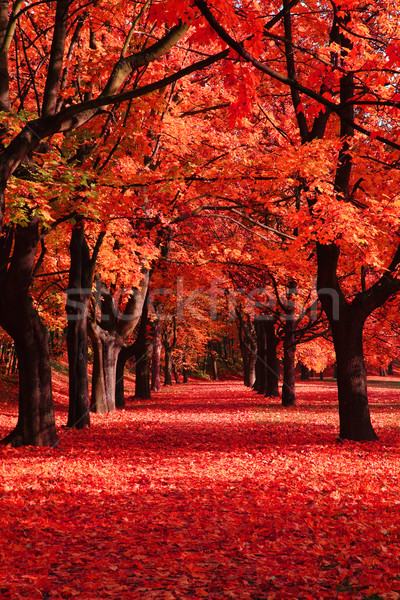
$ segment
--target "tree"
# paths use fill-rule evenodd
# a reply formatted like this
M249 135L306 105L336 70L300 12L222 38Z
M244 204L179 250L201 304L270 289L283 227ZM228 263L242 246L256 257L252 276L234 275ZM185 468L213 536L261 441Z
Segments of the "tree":
M89 313L89 305L91 294L95 264L105 232L100 232L91 256L88 244L85 238L83 221L78 221L71 231L70 253L71 259L68 284L66 309L67 313L67 345L69 365L69 406L67 427L82 428L90 424L88 377L87 373L88 353L88 337L87 328Z
M291 124L297 124L297 142L309 157L318 151L319 172L312 172L310 163L301 165L285 152L285 158L293 162L293 170L286 173L296 181L308 215L303 211L304 221L299 234L315 243L318 270L317 287L320 300L331 326L337 361L340 428L340 437L355 440L376 440L369 413L362 342L364 324L368 316L400 289L396 273L400 258L398 241L388 237L388 221L382 218L379 208L380 183L373 192L368 169L373 163L380 165L380 177L398 177L389 165L395 164L399 145L393 110L397 105L398 70L392 68L397 61L393 54L397 43L391 36L385 19L397 21L398 15L390 8L382 13L364 6L356 12L347 3L311 6L304 12L292 13L293 4L288 2L274 17L266 19L262 13L264 8L252 6L252 19L233 5L225 8L218 21L203 0L196 0L196 6L217 34L246 62L276 82L276 91L289 88L291 105ZM393 256L390 261L381 261L369 286L361 276L361 291L354 292L354 286L342 285L339 278L350 255L358 273L363 261L389 253ZM389 140L383 133L380 109L383 105L390 109L384 125L390 124L392 136ZM369 223L383 232L379 246L368 228ZM227 30L233 23L246 43L238 42ZM286 73L282 75L277 69L282 58L286 64ZM363 156L364 164L360 170L360 161L353 159L356 153ZM354 245L358 235L363 241L364 249ZM321 152L322 148L328 159L324 166ZM264 53L262 62L252 52ZM395 214L392 223L397 223L399 217Z
M30 300L29 288L40 232L39 221L46 221L46 206L41 206L40 199L32 200L27 185L18 185L22 181L33 181L46 164L52 143L58 151L58 158L52 170L68 163L59 151L70 132L89 123L96 117L103 118L106 108L135 99L162 88L200 68L205 68L226 54L210 57L181 69L169 52L189 29L184 22L170 28L149 29L139 38L132 38L139 21L147 18L147 3L142 7L132 6L132 15L128 20L121 4L111 15L107 5L100 2L73 3L69 0L59 0L52 5L30 2L23 6L18 2L9 7L6 1L0 6L0 106L2 111L0 169L0 221L2 268L0 291L4 308L0 317L0 325L14 338L19 361L20 389L20 420L14 431L5 440L14 444L54 445L57 440L53 417L50 368L46 335L39 317ZM138 87L141 71L168 54L169 74L157 71L153 80ZM15 194L22 217L13 219L6 197L7 188ZM105 67L100 71L95 67L94 55ZM149 31L152 36L159 34L159 39L149 43ZM22 300L18 303L14 302L16 293ZM101 45L96 43L96 37L102 39ZM80 50L87 47L86 57ZM85 135L93 136L88 128ZM50 137L51 144L43 143ZM91 25L96 22L96 31Z

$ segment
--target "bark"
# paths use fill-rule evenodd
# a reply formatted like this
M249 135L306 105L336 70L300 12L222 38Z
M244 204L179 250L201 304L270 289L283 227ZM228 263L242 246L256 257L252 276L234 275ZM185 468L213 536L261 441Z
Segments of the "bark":
M147 332L148 322L149 294L147 290L146 298L143 306L140 324L135 345L135 372L136 376L135 385L135 398L144 399L151 399L150 380L152 349L152 344Z
M256 334L257 352L255 370L255 375L254 390L261 394L265 394L266 390L267 376L266 355L267 351L266 344L266 334L263 320L258 319L254 322Z
M116 410L116 401L115 397L116 381L116 372L118 356L123 343L120 337L114 332L108 332L103 330L96 324L91 323L89 329L89 334L93 347L94 358L92 378L92 386L90 406L90 410L95 413L108 413Z
M351 304L347 302L339 286L336 274L337 262L339 255L339 249L334 245L317 245L318 269L318 292L322 305L330 323L336 355L336 370L338 390L340 430L340 438L358 441L365 440L375 440L377 437L371 423L368 404L366 371L364 363L362 337L363 329L366 318L371 313L379 299L379 293L380 287L375 284L365 293L359 293Z
M89 400L89 390L87 370L88 360L88 346L87 323L88 301L86 302L81 302L81 314L77 314L77 320L68 322L67 333L67 344L69 368L69 405L67 427L80 429L90 425Z
M337 362L337 377L340 426L339 438L358 441L367 440L376 440L377 436L371 424L368 404L366 371L364 362L362 337L364 320L350 307L341 314L340 320L332 324L332 330Z
M161 390L161 353L162 349L161 328L159 319L157 319L154 326L153 333L153 344L151 366L151 391L157 392Z
M57 0L55 20L53 36L48 69L43 99L42 110L42 116L54 115L56 108L58 95L61 79L61 75L68 24L68 11L71 0Z
M172 386L172 369L173 365L172 360L172 352L176 345L177 341L177 335L176 320L173 316L172 325L172 341L170 337L168 330L165 331L163 336L164 356L164 385Z
M98 296L101 313L100 322L91 322L89 328L89 335L92 342L94 357L92 381L92 389L90 407L92 412L105 413L112 412L117 408L116 399L117 367L119 354L131 336L141 316L148 289L150 273L146 268L143 272L143 278L138 289L133 290L124 312L123 316L118 316L111 293L105 287L101 282L97 282L98 286Z
M126 363L135 356L135 343L131 344L131 345L122 347L118 355L116 371L116 408L125 408L125 399L124 376L124 372Z
M255 372L256 364L257 347L256 340L250 329L250 324L245 323L243 316L237 309L237 322L239 337L239 343L243 366L243 381L245 386L252 388L255 382L256 376Z
M214 381L218 381L218 372L217 355L215 351L211 351L210 353L212 368L212 376Z
M137 349L135 368L136 377L135 386L135 398L144 399L150 399L151 397L150 381L151 365L151 359L152 349L151 340L146 338L142 339L138 338L139 343Z
M275 331L275 325L273 320L265 320L266 343L267 345L266 352L267 374L266 389L265 393L267 397L279 397L279 362L277 354L277 348L279 341Z
M39 225L37 219L33 217L25 227L17 226L15 230L14 247L10 265L7 270L7 255L11 249L7 241L11 239L10 232L3 238L1 248L0 315L0 324L13 339L18 359L19 381L19 415L16 427L2 442L14 445L55 446L58 442L54 417L48 335L37 311L34 307L29 292L32 271L34 267L35 255L39 240Z
M70 251L71 258L66 306L67 318L67 344L69 367L69 406L67 426L79 429L90 425L88 372L88 331L87 327L88 313L92 284L94 267L104 234L100 234L95 246L92 258L85 238L83 222L79 222L73 229L71 234Z
M178 384L180 383L179 378L178 370L176 365L174 361L172 363L172 373L176 384Z
M248 376L248 385L251 389L254 385L256 376L255 374L256 356L256 354L254 347L250 353L248 364L248 368L247 369L248 373L247 378Z
M301 362L300 367L301 372L300 377L302 381L306 381L310 379L310 372L308 368L303 364Z
M286 407L295 405L295 349L296 351L295 342L295 329L293 320L289 319L284 325L283 356L283 371L282 394L282 405Z
M172 349L169 348L164 346L165 353L164 362L164 385L169 386L173 385L172 384Z

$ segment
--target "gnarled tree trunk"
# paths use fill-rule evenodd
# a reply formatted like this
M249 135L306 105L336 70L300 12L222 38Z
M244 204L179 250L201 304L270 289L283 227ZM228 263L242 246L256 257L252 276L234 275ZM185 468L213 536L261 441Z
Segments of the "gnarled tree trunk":
M131 336L140 318L148 289L150 274L149 269L144 269L142 281L137 289L133 290L123 315L117 316L117 312L112 295L101 282L98 282L101 313L101 321L89 323L89 335L93 345L94 359L92 381L92 390L90 407L92 412L107 413L116 410L116 401L117 363L120 352Z
M116 401L115 397L116 381L116 373L118 356L123 344L122 340L115 331L111 332L103 331L97 324L91 323L89 329L89 335L93 345L94 360L92 378L92 387L90 405L90 410L95 413L108 413L116 410Z

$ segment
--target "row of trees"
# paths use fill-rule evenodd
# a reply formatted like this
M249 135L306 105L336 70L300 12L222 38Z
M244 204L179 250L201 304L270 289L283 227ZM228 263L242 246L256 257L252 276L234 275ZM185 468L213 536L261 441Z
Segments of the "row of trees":
M279 334L284 347L284 404L293 403L293 363L295 342L332 336L337 367L341 438L360 440L376 438L369 415L363 347L364 326L398 291L399 240L398 177L399 130L397 126L400 45L396 37L398 5L339 2L251 2L244 6L224 1L112 2L63 0L40 2L3 2L0 7L0 105L1 111L0 198L0 325L14 341L19 367L19 421L6 441L13 444L56 445L47 332L42 319L55 328L65 299L68 313L68 353L70 365L70 425L88 423L87 339L91 337L94 354L93 405L113 410L118 371L131 351L137 359L146 354L147 297L167 308L169 282L185 281L186 296L176 295L176 311L203 311L200 288L220 279L244 290L234 307L245 349L247 321L254 322L258 341L258 385L276 393L276 381L260 383L263 363L273 360ZM397 306L394 299L377 322L390 323ZM209 308L212 314L219 302L211 296ZM188 324L189 340L199 336Z

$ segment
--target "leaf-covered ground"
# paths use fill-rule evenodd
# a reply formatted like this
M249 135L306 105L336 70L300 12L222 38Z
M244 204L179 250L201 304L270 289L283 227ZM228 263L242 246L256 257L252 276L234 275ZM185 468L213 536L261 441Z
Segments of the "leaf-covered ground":
M371 388L373 420L381 440L376 443L337 443L337 414L334 384L298 384L299 407L283 410L276 401L261 398L237 382L187 384L164 390L149 402L128 401L127 410L107 416L92 416L92 429L78 432L60 428L66 421L66 380L58 373L54 386L61 444L55 449L0 447L1 472L0 491L0 597L5 600L82 599L138 599L142 600L231 599L245 600L394 599L400 598L400 389ZM1 406L0 433L8 432L15 421L14 386L4 386Z

